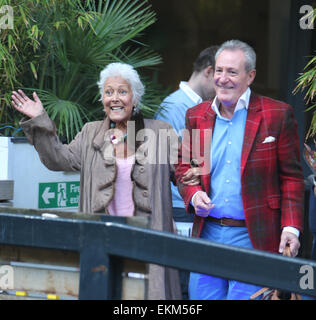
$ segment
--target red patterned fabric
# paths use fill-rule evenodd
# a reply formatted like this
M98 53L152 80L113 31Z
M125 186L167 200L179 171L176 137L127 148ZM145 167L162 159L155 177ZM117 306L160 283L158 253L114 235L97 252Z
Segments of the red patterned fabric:
M242 200L248 232L254 248L277 253L279 245L282 228L286 226L291 226L303 231L304 179L300 162L299 145L297 130L297 124L295 120L292 107L282 102L265 97L252 94L250 99L243 144L241 166ZM202 190L209 194L210 190L210 156L211 138L216 116L211 107L211 102L204 102L188 110L186 116L186 127L191 135L184 135L179 158L179 162L176 168L176 175L179 191L184 200L187 211L194 212L194 208L189 203L195 191ZM198 160L200 167L204 168L201 178L201 186L186 186L181 183L181 177L190 166L190 159ZM204 219L195 215L192 235L199 238L203 225ZM200 130L200 144L192 138ZM267 143L263 143L266 139Z

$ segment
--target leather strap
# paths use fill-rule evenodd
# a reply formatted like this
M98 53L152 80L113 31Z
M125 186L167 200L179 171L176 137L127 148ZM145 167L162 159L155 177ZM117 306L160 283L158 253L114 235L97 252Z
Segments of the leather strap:
M290 246L286 246L283 252L283 256L291 257L292 255L291 256Z
M253 294L250 298L250 299L254 299L258 297L258 296L262 294L268 290L271 290L267 287L263 287L265 288L262 288Z
M241 227L245 227L246 225L245 220L240 220L229 218L217 218L209 216L204 219L207 221L209 221L218 223L223 226Z
M264 288L263 288L254 293L250 298L250 299L254 299L268 290L271 290L271 294L270 292L268 295L269 300L280 300L279 296L280 296L281 291L276 289L274 291L272 288L272 290L266 287ZM286 256L291 257L291 253L290 248L289 246L286 246L283 252L283 256ZM302 299L300 295L295 293L291 293L291 297L290 300L300 300Z

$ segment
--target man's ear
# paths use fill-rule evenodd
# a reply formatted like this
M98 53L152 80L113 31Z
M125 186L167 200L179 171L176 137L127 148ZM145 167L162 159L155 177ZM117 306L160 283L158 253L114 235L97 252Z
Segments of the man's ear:
M247 83L249 87L253 82L255 78L256 74L256 70L255 69L251 70L248 74L248 79Z
M205 77L213 76L214 70L212 66L209 66L205 68L203 72L204 72Z

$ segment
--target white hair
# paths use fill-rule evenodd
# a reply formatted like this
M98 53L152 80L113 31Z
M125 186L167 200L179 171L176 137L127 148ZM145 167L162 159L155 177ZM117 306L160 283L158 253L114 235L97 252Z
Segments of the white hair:
M245 64L246 72L250 72L252 70L256 68L256 54L253 48L246 43L239 40L230 40L225 42L224 42L219 48L216 53L215 57L215 61L216 61L219 55L225 50L232 50L230 51L240 50L244 53L245 57Z
M100 79L97 84L98 84L102 102L104 95L104 85L107 79L110 77L120 76L126 81L130 84L133 96L133 103L136 107L139 103L144 93L145 89L136 70L130 65L123 63L115 62L107 65L100 73Z

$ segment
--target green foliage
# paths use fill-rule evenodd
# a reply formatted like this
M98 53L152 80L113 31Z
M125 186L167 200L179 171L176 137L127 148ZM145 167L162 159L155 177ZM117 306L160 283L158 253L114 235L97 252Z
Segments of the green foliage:
M314 110L313 113L310 127L307 133L306 138L313 137L316 135L316 104L315 100L316 92L316 56L313 56L304 68L304 72L297 78L297 85L294 90L294 94L300 91L305 91L305 99L307 106L306 111ZM313 14L313 18L310 20L312 24L316 18L316 8L309 14Z
M297 85L294 90L294 94L300 90L305 92L305 101L308 106L305 111L316 110L315 96L316 94L316 55L307 64L304 69L305 72L300 75L297 80ZM313 136L315 136L316 132L316 111L314 111L310 127L307 134L306 138Z
M155 22L155 14L145 0L105 0L101 1L61 0L0 0L0 7L6 3L14 8L14 29L1 30L0 37L0 80L1 96L0 105L0 123L13 125L18 128L18 122L21 117L11 106L11 91L21 88L30 95L32 91L36 91L43 103L46 110L57 126L59 135L66 137L68 141L80 130L84 122L99 119L103 116L103 109L99 99L98 88L96 84L100 72L108 63L116 61L128 63L142 70L138 70L143 78L147 88L142 107L146 116L151 117L159 106L163 93L158 85L142 76L142 71L161 63L161 57L144 44L137 41L137 37L149 26Z

